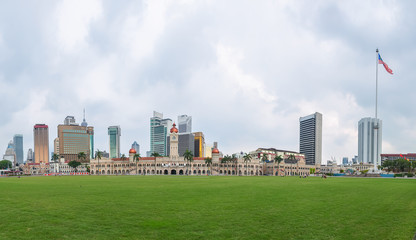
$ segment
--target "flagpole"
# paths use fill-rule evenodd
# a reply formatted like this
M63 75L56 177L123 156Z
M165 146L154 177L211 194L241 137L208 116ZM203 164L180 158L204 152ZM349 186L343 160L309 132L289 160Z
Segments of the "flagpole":
M373 158L374 171L378 170L377 169L377 164L378 158L377 153L379 152L378 145L378 134L379 134L378 130L379 126L378 125L377 112L378 104L377 106L378 96L378 74L379 56L379 51L377 47L376 52L376 92L375 111L375 119L374 132L375 130L374 136L377 140L377 146L375 146L376 150L376 155L374 160Z
M379 53L378 53L379 51L377 47L376 52L376 93L375 110L375 117L377 120L377 109L378 105L377 107L378 95L378 69Z

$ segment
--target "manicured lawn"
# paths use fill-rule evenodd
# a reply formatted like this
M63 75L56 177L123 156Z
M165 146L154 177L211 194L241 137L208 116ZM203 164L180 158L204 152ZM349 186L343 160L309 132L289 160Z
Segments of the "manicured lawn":
M301 179L294 177L239 177L175 176L77 176L55 177L44 177L0 178L0 239L411 239L416 231L416 180L407 179L311 178Z

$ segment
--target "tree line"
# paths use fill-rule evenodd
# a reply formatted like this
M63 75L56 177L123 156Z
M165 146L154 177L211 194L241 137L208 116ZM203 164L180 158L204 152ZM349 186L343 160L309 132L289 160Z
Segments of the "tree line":
M413 172L416 168L416 161L409 161L405 159L401 158L394 160L386 160L382 163L381 167L382 169L387 171L388 172Z

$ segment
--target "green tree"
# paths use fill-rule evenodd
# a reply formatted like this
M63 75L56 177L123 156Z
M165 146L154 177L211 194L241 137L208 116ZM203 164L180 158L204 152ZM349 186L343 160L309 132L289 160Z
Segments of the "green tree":
M127 159L125 154L122 154L120 158L122 161L126 160Z
M72 167L73 168L76 173L77 171L77 167L81 165L82 164L78 161L73 160L73 161L68 162L68 166Z
M243 157L243 160L246 164L246 177L248 174L248 162L251 162L252 156L250 154L246 153L245 153Z
M264 165L266 161L267 163L268 159L268 155L267 155L263 153L263 156L261 158L262 163L263 173L261 174L265 175L265 170L263 169L265 169Z
M135 153L137 154L134 154L133 159L135 163L136 173L137 176L137 163L140 158L141 160L141 157L139 153Z
M57 163L59 159L59 155L55 153L54 152L51 158L52 162Z
M4 160L0 161L0 169L7 169L12 168L12 162L11 162L8 160Z
M85 153L86 152L79 152L77 156L79 161L81 162L85 162L87 157Z
M225 168L225 164L229 162L230 158L230 156L226 155L221 159L221 163L223 167L223 172L225 176L225 170L226 172Z
M183 157L184 155L184 159L187 163L191 164L192 161L193 163L193 153L187 149L184 154ZM188 164L187 165L187 175L189 175ZM192 167L191 170L192 172Z
M211 157L207 157L203 160L205 160L205 164L207 165L210 170L210 175L212 175L212 158Z
M100 163L99 161L101 160L102 156L102 150L101 152L98 148L95 154L95 157L98 161L97 165L96 174L100 175L98 174L100 174L100 170L99 165L100 167Z
M280 155L276 155L274 158L274 162L275 164L277 161L278 165L278 176L280 173L280 164L282 160L283 162L283 157ZM274 163L273 165L273 175L275 175L274 172Z

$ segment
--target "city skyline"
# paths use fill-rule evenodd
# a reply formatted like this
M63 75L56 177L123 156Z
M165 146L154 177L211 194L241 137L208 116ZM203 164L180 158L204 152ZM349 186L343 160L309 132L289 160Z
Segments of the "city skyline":
M379 65L379 85L378 118L383 121L383 153L415 152L416 132L413 126L416 121L416 113L411 110L416 101L411 91L415 86L416 69L412 67L415 35L414 30L416 2L335 2L331 1L309 2L266 1L258 2L229 1L225 2L129 2L115 3L97 0L91 1L22 2L18 1L0 3L0 53L0 92L4 99L0 105L0 152L4 153L8 143L15 134L24 134L24 156L33 145L33 125L39 123L49 124L49 150L53 149L56 127L69 114L80 121L85 107L85 119L94 129L95 149L108 150L107 126L120 125L123 130L119 151L126 154L132 142L137 141L141 146L141 155L150 149L149 117L155 109L172 119L184 114L192 117L192 129L203 132L207 144L218 141L224 153L246 152L259 147L272 147L295 150L299 149L299 117L318 111L324 116L322 143L322 163L334 157L339 161L345 156L352 157L358 154L358 120L374 116L376 47L395 75L390 75Z

